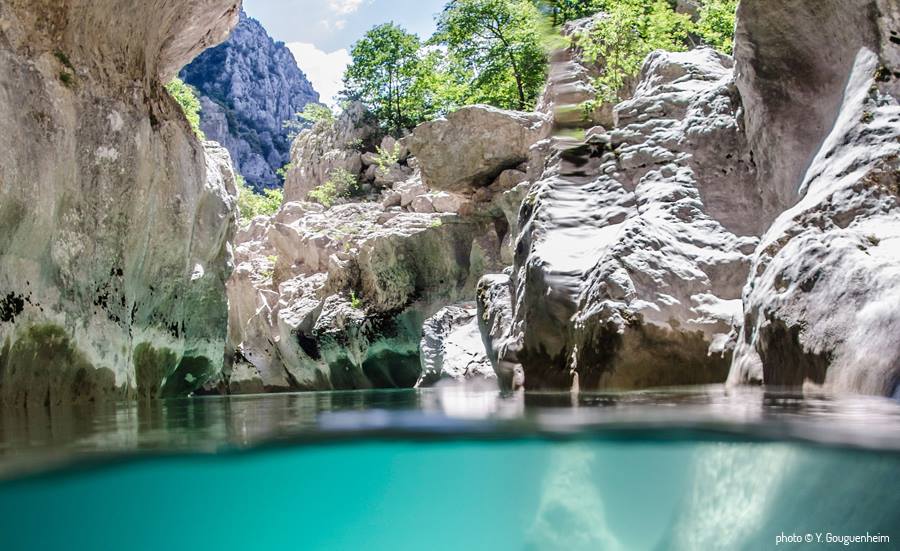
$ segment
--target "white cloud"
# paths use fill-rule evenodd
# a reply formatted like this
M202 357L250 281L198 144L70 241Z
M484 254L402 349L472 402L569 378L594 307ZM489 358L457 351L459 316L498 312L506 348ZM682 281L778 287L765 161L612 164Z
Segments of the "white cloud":
M295 42L286 44L293 54L299 66L307 75L315 88L320 94L322 102L334 108L337 102L337 95L343 87L342 78L345 70L351 60L348 49L341 49L328 53L321 50L314 45L307 43ZM342 0L348 2L353 0Z
M340 15L347 15L357 11L363 3L363 0L329 0L328 4L333 13Z

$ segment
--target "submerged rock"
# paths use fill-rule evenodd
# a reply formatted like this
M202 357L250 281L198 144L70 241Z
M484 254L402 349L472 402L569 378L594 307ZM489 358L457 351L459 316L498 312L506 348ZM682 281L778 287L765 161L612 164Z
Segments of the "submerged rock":
M234 176L226 151L199 143L175 102L162 86L199 51L224 39L238 18L238 3L232 0L207 0L190 3L145 2L126 10L111 10L108 3L9 1L0 4L0 302L0 402L43 404L136 396L187 395L222 370L227 318L224 284L230 272L230 239L233 221Z

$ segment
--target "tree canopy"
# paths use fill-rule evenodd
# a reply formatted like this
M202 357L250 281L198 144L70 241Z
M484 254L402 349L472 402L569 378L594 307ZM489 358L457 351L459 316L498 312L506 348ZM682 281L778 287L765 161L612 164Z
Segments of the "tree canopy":
M422 44L418 37L392 22L373 27L364 37L353 45L351 52L352 60L344 76L344 95L349 99L363 102L388 131L399 133L421 121L427 108L425 93L420 80L428 78L428 66L420 55Z
M739 0L698 0L699 12L695 17L677 11L673 0L450 0L438 17L436 34L425 42L392 22L376 26L354 45L351 52L352 61L344 76L344 98L363 102L386 131L398 135L422 122L445 114L466 105L484 103L502 108L525 110L533 108L545 82L548 66L547 39L553 26L601 12L607 14L576 39L586 56L599 62L603 70L595 83L598 102L617 101L619 92L627 79L636 75L647 55L654 50L683 51L702 42L727 53L731 53L735 12Z
M431 42L445 47L451 61L457 68L457 76L462 76L468 85L470 103L487 103L500 107L524 110L532 107L544 83L547 66L547 55L541 43L544 32L542 15L531 0L452 0L438 17L437 32Z

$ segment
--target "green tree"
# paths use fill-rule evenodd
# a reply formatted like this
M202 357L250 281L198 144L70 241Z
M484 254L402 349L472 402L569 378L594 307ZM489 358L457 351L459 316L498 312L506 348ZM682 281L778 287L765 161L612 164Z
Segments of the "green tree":
M426 118L427 105L421 80L430 77L427 73L428 66L420 56L421 42L417 36L392 23L387 23L375 27L366 33L364 37L352 46L351 62L344 75L344 96L349 100L359 100L370 110L385 129L398 135L405 129L413 127Z
M688 46L688 38L693 26L689 15L676 13L667 0L608 0L602 10L609 15L596 21L592 27L578 39L587 59L601 62L602 72L595 82L598 93L598 101L609 102L616 101L627 79L637 75L647 55L657 49L669 51L685 51Z
M431 42L445 46L451 59L459 65L458 74L468 74L469 84L468 102L484 102L500 107L524 110L532 107L544 83L548 59L542 44L544 32L542 15L534 4L527 0L452 0L438 17L438 30Z
M200 140L205 140L205 135L200 129L200 115L201 105L194 89L185 83L180 78L175 78L166 85L167 92L174 98L181 108L187 119L191 127Z
M259 194L249 187L242 176L238 175L237 178L238 200L237 200L240 224L247 227L254 218L261 215L270 216L277 212L283 202L283 192L279 189L266 189L263 194Z
M604 0L537 0L536 3L540 10L549 16L553 26L560 25L572 20L590 16L602 10L609 4Z
M702 0L700 10L699 18L695 27L696 34L702 38L705 43L716 49L728 54L732 54L735 23L735 16L739 0Z

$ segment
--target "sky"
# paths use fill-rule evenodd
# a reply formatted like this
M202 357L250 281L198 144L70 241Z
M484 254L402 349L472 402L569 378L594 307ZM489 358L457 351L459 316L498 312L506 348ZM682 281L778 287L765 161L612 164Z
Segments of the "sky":
M260 21L274 39L285 42L325 103L334 105L336 96L341 88L341 78L350 58L349 52L352 45L368 30L376 25L391 21L424 38L430 37L434 30L434 17L442 8L447 0L244 0L244 7L248 15Z

